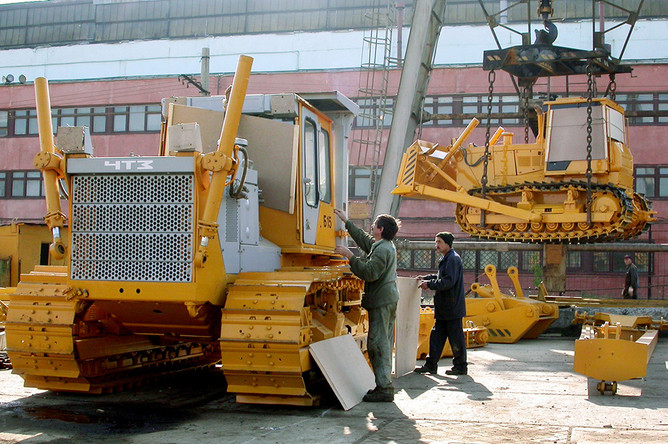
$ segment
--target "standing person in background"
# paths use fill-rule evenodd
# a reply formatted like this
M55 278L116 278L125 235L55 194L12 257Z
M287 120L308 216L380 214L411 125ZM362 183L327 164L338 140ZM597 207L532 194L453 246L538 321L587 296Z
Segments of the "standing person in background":
M638 273L637 266L633 263L631 255L625 255L624 261L627 267L625 278L625 285L622 294L623 299L638 299L638 295L637 292L639 284Z
M399 295L396 283L397 253L392 240L400 228L400 221L389 215L378 215L371 228L372 236L366 233L351 222L342 210L336 209L335 213L344 223L350 235L357 245L366 254L357 258L346 246L337 246L335 252L349 259L351 271L358 277L365 281L365 290L361 305L367 310L369 318L368 353L375 377L376 387L365 395L363 400L367 402L392 402L394 398L394 389L391 379L393 343L393 332Z
M421 281L419 288L435 290L434 301L434 312L435 324L430 334L429 353L424 366L415 369L415 373L437 373L438 365L446 340L449 340L453 355L453 367L445 372L449 375L467 375L467 362L466 343L462 320L466 315L465 297L462 260L452 247L454 236L448 232L439 232L435 238L435 246L437 251L443 255L439 263L438 275L417 276Z

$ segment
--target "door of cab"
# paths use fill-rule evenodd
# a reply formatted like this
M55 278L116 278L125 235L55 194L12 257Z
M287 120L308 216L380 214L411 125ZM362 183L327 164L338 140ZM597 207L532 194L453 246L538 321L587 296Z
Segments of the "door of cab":
M330 125L327 121L323 122L316 113L302 105L301 119L302 137L302 195L303 218L302 222L303 244L317 245L319 239L327 239L333 236L318 236L318 228L334 230L331 190L332 185L331 174L330 147ZM323 203L327 207L323 212ZM325 220L320 220L321 216Z

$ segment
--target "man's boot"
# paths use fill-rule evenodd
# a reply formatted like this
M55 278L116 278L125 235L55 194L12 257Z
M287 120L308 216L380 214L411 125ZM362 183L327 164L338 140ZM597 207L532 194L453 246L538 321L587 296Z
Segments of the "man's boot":
M378 387L372 391L364 396L363 401L368 402L393 402L394 398L394 387L382 388Z
M438 365L427 363L421 367L419 367L414 370L415 373L421 374L428 373L433 374L437 374Z

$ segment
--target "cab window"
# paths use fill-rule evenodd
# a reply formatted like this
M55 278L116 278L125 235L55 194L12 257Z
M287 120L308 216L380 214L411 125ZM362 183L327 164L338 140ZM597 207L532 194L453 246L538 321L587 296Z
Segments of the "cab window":
M313 207L317 205L316 172L316 126L311 120L305 120L304 137L304 147L303 151L304 155L304 186L305 200L308 205Z
M318 189L320 200L331 204L331 186L330 163L330 137L328 132L324 129L319 132L318 157Z

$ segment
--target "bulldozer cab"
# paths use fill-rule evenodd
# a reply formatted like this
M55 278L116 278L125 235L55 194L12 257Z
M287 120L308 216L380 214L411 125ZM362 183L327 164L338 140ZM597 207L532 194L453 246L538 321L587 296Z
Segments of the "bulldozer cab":
M586 168L588 151L587 144L588 128L588 107L586 99L564 99L548 103L547 120L546 147L547 160L545 164L546 175L560 175L572 173L582 173ZM591 104L591 148L592 172L603 174L609 172L610 142L615 141L625 145L626 141L625 127L623 110L608 100L602 99L594 99ZM604 162L595 162L600 160Z
M347 201L347 171L348 159L346 143L358 106L338 92L298 94L252 94L246 96L237 136L245 140L251 169L256 172L256 184L260 194L259 210L259 224L244 223L252 231L259 230L255 234L278 246L284 254L319 254L332 255L336 242L336 219L334 215L335 206L345 208ZM207 152L215 149L223 118L222 97L211 96L172 99L166 125L197 121L202 135L202 151ZM218 224L223 225L225 221L221 216ZM236 247L228 245L226 251Z

